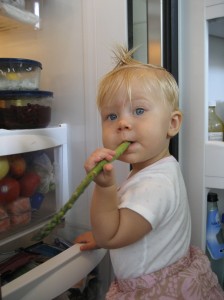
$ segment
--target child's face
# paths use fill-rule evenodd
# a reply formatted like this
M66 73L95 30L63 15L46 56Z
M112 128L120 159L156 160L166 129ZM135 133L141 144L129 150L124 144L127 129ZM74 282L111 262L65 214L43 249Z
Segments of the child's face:
M137 81L132 83L132 97L131 102L125 89L121 87L116 93L112 101L108 101L105 98L104 104L101 108L102 127L103 143L106 148L115 149L118 145L124 141L131 141L132 143L124 154L120 158L120 160L130 163L136 170L141 169L170 154L168 149L170 137L174 135L178 132L181 121L181 114L178 112L173 112L169 105L164 103L159 92L146 92ZM175 131L173 127L177 127Z

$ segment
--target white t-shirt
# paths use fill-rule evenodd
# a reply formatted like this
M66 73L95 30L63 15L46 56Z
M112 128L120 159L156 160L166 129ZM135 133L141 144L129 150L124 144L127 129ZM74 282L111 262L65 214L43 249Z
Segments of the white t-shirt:
M152 231L137 242L128 246L117 249L110 250L111 260L115 275L118 279L135 278L145 274L149 274L175 262L186 254L190 244L191 230L191 221L187 195L185 185L179 164L173 156L169 156L143 169L125 181L120 188L118 192L119 198L119 208L128 208L138 213L151 223L152 227Z

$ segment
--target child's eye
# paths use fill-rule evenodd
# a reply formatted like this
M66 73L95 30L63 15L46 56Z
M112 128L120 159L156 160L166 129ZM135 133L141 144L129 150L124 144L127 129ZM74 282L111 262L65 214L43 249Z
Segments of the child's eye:
M116 119L117 119L117 115L115 114L109 114L107 117L107 119L112 121Z
M135 108L135 113L136 115L140 115L144 113L146 111L142 108L137 108L136 110Z

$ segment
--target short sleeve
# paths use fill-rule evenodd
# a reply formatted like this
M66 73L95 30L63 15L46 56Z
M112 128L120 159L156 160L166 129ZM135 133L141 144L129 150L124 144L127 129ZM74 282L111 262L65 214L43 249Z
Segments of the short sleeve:
M170 181L166 176L160 175L156 175L158 176L143 178L145 179L140 178L131 181L126 185L125 189L120 191L119 196L120 201L119 208L127 208L132 210L136 212L145 218L151 225L155 229L164 219L164 218L168 219L172 217L172 213L176 206L174 202L176 198L175 195L175 191L174 187Z

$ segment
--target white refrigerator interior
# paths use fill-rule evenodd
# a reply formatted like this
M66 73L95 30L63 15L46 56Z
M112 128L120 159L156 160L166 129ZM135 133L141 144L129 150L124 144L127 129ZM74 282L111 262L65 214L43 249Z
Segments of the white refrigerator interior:
M127 12L126 1L81 0L77 1L61 0L43 1L40 11L41 27L38 31L31 26L22 25L14 28L14 22L9 31L5 26L5 18L0 14L0 36L1 42L0 57L25 58L40 61L42 65L40 89L54 92L51 122L49 126L53 131L61 125L66 124L66 131L67 139L66 143L67 155L66 160L66 172L61 185L65 187L62 197L65 203L86 174L83 167L86 158L93 150L101 145L101 139L100 122L95 102L98 80L104 74L113 66L112 49L118 44L127 44ZM102 260L106 252L102 250L97 250L92 253L81 254L76 245L1 288L4 299L14 299L18 289L20 299L47 299L55 297L65 291L75 283L84 277ZM77 234L90 228L89 215L89 206L92 189L91 185L67 214L65 220L65 229L61 231L66 239L73 240ZM118 173L118 183L129 171L129 167L115 162ZM15 236L6 241L5 247L17 246L17 240L23 241L24 232ZM0 139L2 148L4 135L9 135L4 129ZM48 136L48 128L42 130L44 135ZM31 228L26 235L26 240L32 232ZM18 132L12 130L11 134L16 136ZM9 17L9 25L11 21Z

